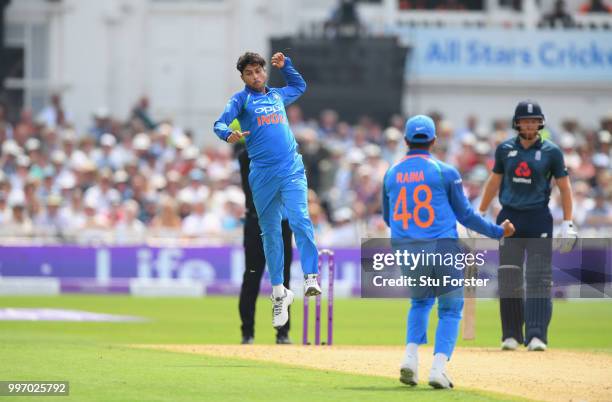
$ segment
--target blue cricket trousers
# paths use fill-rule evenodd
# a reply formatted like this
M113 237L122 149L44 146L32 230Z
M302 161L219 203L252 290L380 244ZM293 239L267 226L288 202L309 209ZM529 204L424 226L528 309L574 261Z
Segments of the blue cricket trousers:
M283 270L284 252L281 225L283 209L294 234L304 274L313 274L318 273L318 251L315 244L313 226L309 217L307 195L308 190L304 167L301 155L297 154L291 164L285 169L279 169L279 166L265 167L251 167L249 182L252 190L254 203L256 208L263 239L264 250L272 286L284 284Z

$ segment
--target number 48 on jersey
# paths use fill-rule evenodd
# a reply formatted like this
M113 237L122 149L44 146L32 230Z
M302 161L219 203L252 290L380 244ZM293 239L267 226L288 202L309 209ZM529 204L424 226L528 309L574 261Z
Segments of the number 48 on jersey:
M415 224L421 228L427 228L431 226L435 218L435 213L430 203L432 198L432 192L430 187L425 184L420 184L414 188L412 196L415 205L412 211L408 211L407 189L406 186L402 187L394 204L393 221L401 221L403 230L407 230L409 226L409 222L412 218ZM426 209L428 218L424 222L419 215L421 209ZM422 199L422 193L425 193L424 199Z

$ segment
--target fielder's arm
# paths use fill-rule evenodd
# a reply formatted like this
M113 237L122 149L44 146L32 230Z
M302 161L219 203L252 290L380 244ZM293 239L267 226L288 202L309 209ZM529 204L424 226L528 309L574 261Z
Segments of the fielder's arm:
M383 218L387 226L390 227L389 204L389 198L386 189L386 181L388 172L387 172L384 177L383 181L382 192L382 212Z
M486 220L474 211L463 191L462 181L458 172L454 169L443 170L443 171L449 202L458 222L467 228L491 238L498 239L502 237L506 234L505 226L499 226Z
M228 102L223 112L219 118L214 124L214 131L218 137L222 140L233 144L238 141L244 136L249 134L249 131L243 132L239 130L233 130L230 127L231 123L238 117L242 110L242 106L244 105L244 100L239 93L232 97Z
M279 90L283 98L284 105L287 106L295 101L305 92L307 85L300 73L294 68L290 58L285 56L281 53L276 53L273 57L273 65L279 68L287 83L285 87L280 88Z

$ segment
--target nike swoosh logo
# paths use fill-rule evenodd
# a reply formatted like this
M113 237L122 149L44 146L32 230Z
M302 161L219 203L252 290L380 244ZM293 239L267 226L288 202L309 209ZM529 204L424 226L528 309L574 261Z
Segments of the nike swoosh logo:
M267 99L259 99L257 100L253 100L253 104L257 104Z

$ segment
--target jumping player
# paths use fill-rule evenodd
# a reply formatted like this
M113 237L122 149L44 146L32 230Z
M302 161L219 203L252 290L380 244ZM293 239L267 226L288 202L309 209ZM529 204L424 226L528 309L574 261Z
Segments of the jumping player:
M458 236L456 227L457 221L469 228L488 237L499 239L503 236L509 236L515 231L512 223L506 220L499 226L485 220L473 210L463 192L461 177L456 169L433 158L430 151L436 139L434 121L427 116L417 115L408 120L405 131L405 140L409 149L407 155L398 163L389 169L384 178L383 195L383 217L390 228L392 241L396 239L451 239L455 244ZM452 383L445 371L445 363L450 359L456 343L463 305L463 292L452 295L441 295L437 289L428 289L424 297L412 295L407 325L406 349L400 370L400 382L414 386L418 381L418 346L427 343L427 326L430 311L437 296L439 321L436 333L433 364L429 378L429 385L435 388L453 388Z
M510 218L516 226L516 235L499 247L500 259L499 275L500 308L502 327L502 350L514 350L523 342L530 351L544 351L547 347L547 332L552 314L551 290L552 276L552 241L553 219L548 206L553 176L560 191L564 219L561 228L560 252L570 251L576 241L578 234L572 222L573 203L570 182L561 150L553 143L540 137L539 131L545 127L545 117L538 103L527 100L516 105L512 127L519 132L517 136L502 143L496 148L494 168L485 186L479 209L481 214L485 214L498 191L502 209L497 218L498 222ZM526 296L523 285L523 266L527 251L525 274L526 280ZM525 337L522 331L525 324Z
M249 182L262 233L265 257L268 264L273 292L271 297L273 304L273 326L280 329L289 319L288 308L294 298L293 292L283 286L283 241L281 229L281 211L284 207L299 250L302 268L305 275L304 290L305 296L314 296L321 293L317 278L318 272L318 253L314 240L314 230L308 214L307 195L307 184L302 157L297 150L297 144L288 122L285 107L300 97L306 89L306 83L292 65L291 60L282 53L275 53L272 57L271 64L280 70L287 82L287 86L280 88L270 88L266 86L267 76L264 59L257 53L247 52L238 59L236 66L245 85L244 89L231 97L219 119L214 123L214 130L219 138L232 144L244 137L250 162ZM235 118L243 131L230 129L229 125Z

